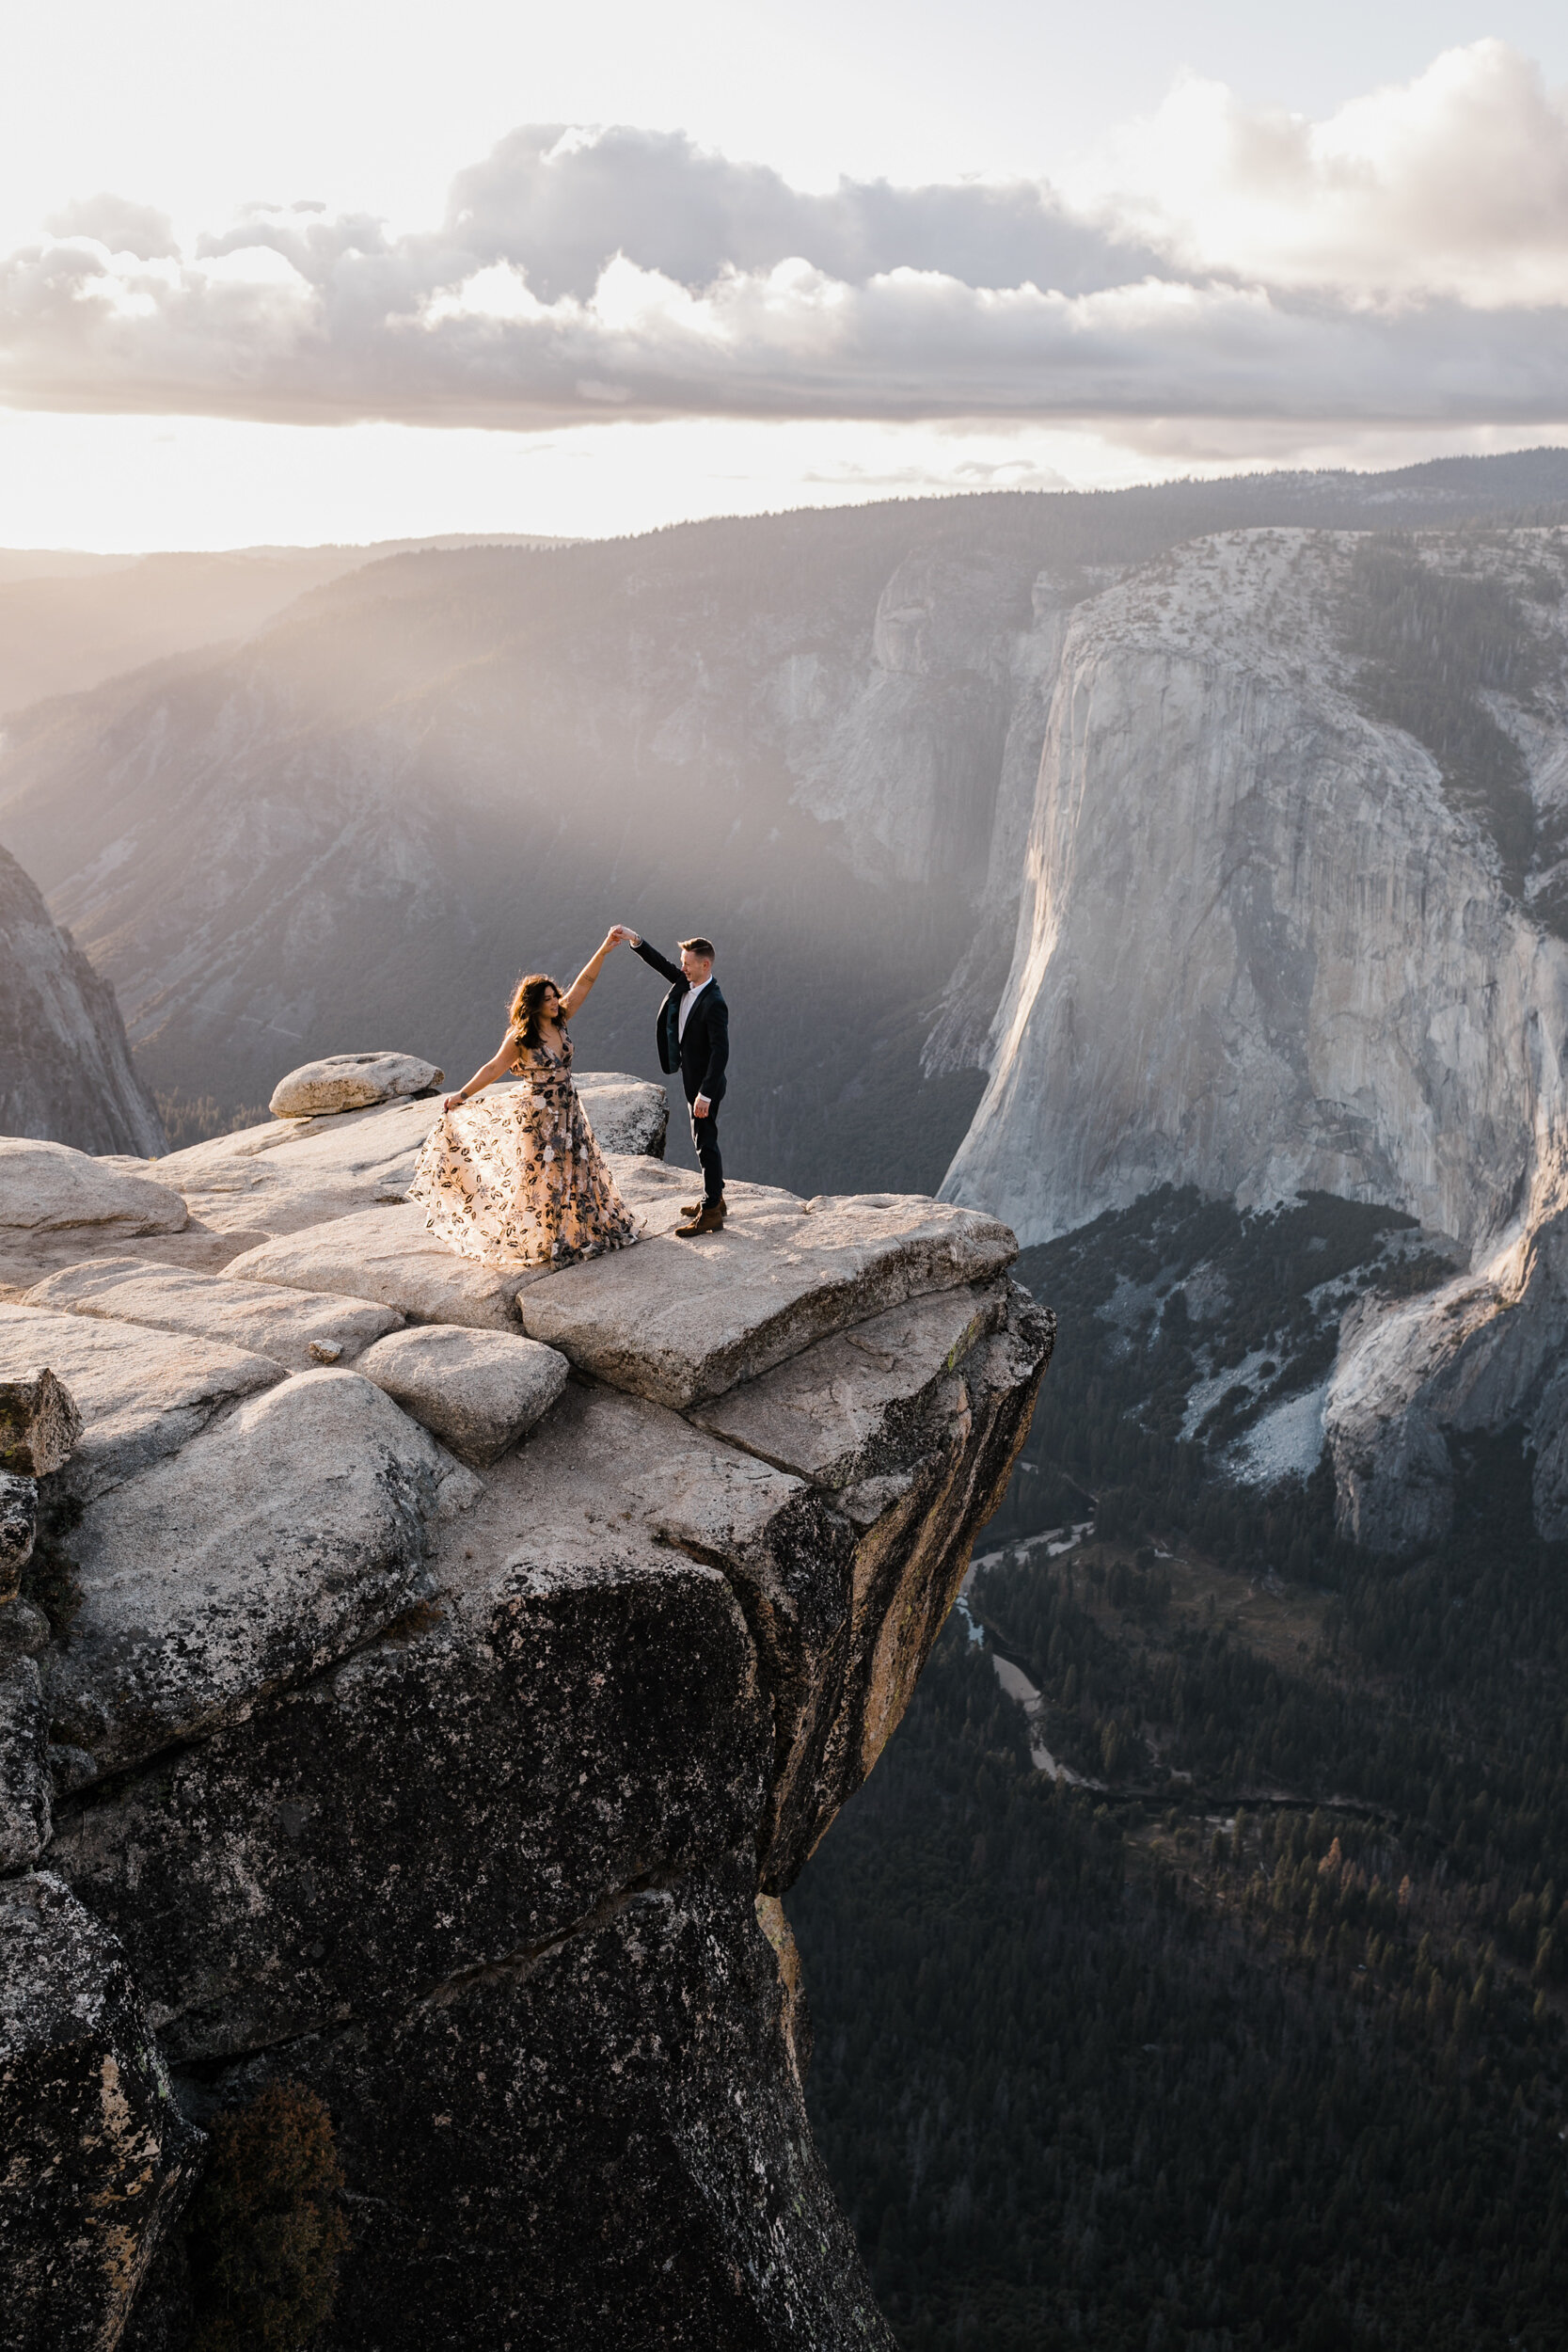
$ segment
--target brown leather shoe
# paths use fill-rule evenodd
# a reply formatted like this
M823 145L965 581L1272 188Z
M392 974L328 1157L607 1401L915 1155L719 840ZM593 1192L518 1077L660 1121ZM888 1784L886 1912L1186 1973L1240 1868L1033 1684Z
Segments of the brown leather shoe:
M680 1237L690 1237L721 1231L724 1222L725 1213L722 1201L709 1202L704 1201L692 1220L677 1226L674 1231Z
M683 1204L680 1213L683 1217L689 1220L699 1217L706 1204L705 1200L700 1200ZM721 1218L727 1214L726 1205L721 1195L715 1205Z

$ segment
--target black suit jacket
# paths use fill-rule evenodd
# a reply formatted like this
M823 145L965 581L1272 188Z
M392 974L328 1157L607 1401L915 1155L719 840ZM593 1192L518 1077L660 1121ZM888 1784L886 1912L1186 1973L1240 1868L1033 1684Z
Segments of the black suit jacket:
M657 1034L660 1066L669 1074L679 1070L689 1104L703 1094L716 1109L725 1091L729 1045L727 1006L716 978L707 981L691 1010L683 1038L679 1031L680 1007L690 987L682 970L643 940L633 947L639 957L673 983L658 1013Z

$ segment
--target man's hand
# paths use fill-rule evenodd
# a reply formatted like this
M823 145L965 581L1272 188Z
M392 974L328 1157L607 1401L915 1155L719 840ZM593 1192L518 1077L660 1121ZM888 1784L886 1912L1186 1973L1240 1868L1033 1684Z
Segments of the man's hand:
M628 927L618 924L612 928L609 935L611 944L635 944L639 936Z
M708 1098L703 1094L699 1094L694 1100L692 1105L692 1114L695 1119L702 1120L709 1116L711 1107Z

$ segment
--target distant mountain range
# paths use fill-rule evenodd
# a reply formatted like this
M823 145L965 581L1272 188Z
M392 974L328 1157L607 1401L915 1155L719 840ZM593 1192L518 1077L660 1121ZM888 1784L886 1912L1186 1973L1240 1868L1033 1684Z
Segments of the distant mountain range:
M454 535L359 547L261 548L229 551L107 556L63 550L0 550L0 716L46 697L88 690L113 675L197 648L232 643L266 625L300 594L366 564L416 548L451 548L493 544L547 546L564 541Z
M541 549L477 547L363 562L303 594L237 649L170 651L156 666L10 716L0 763L0 833L118 990L140 1066L153 1083L239 1104L263 1100L281 1070L317 1052L392 1042L467 1068L493 1048L502 997L519 968L572 966L617 916L661 939L698 926L719 938L737 1038L730 1146L744 1171L812 1188L940 1182L979 1097L986 1034L1007 977L1037 777L1061 652L1076 612L1180 543L1222 531L1465 526L1568 512L1568 453L1547 451L1377 475L1266 475L1103 494L998 494L684 526L639 539ZM614 965L579 1025L594 1059L652 1072L652 1007L643 975Z

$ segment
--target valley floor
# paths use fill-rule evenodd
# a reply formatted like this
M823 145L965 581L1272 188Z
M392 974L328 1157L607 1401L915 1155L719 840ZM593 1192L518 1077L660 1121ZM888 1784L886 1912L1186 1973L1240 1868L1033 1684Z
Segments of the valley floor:
M1215 1475L1214 1454L1259 1398L1233 1395L1208 1454L1181 1433L1168 1319L1098 1313L1060 1244L1051 1275L1063 1334L1021 1476L979 1550L983 1558L881 1765L821 1846L789 1900L817 2039L808 2092L818 2142L900 2341L913 2352L1383 2347L1556 2346L1568 2303L1568 1548L1537 1538L1520 1433L1475 1441L1449 1538L1398 1566L1338 1541L1323 1473L1260 1496ZM1244 1320L1289 1325L1291 1248L1249 1287L1242 1246L1222 1231L1237 1312L1205 1343L1211 1355L1242 1355ZM1098 1241L1100 1303L1127 1295L1127 1229ZM1304 1312L1278 1377L1311 1375L1314 1333ZM1084 1786L1037 1769L1031 1749L1077 1773ZM1089 1507L1094 1528L1062 1548Z

